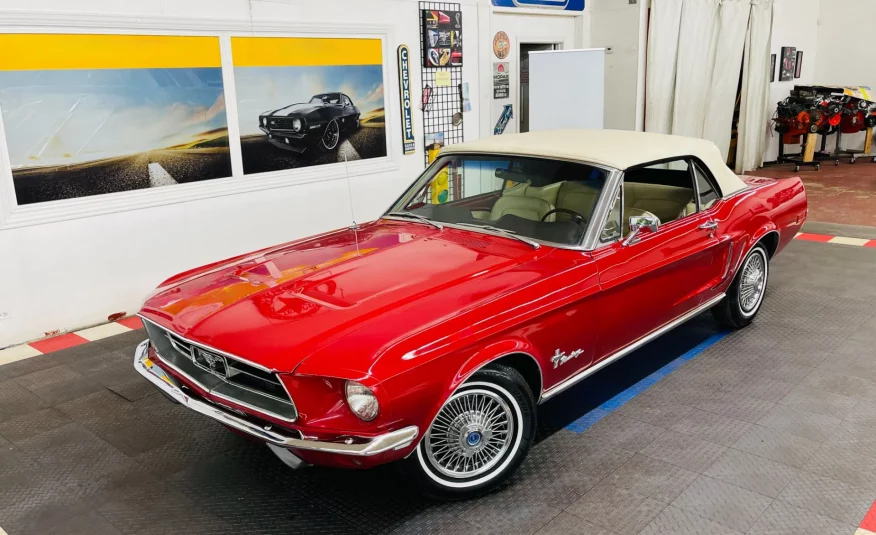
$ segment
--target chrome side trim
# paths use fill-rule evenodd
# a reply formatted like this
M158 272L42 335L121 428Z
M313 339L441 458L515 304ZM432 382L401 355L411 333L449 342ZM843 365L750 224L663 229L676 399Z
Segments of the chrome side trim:
M542 394L541 402L545 401L567 389L580 381L632 352L665 333L715 305L725 298L725 294L721 294L681 316L659 328L592 366L556 385Z
M401 449L411 444L419 433L417 426L407 427L381 435L367 438L367 442L351 444L319 441L292 437L236 416L231 413L188 396L165 375L154 369L160 367L148 360L149 340L144 340L135 349L134 366L136 371L166 395L188 408L223 424L279 447L354 456L372 456L388 451Z

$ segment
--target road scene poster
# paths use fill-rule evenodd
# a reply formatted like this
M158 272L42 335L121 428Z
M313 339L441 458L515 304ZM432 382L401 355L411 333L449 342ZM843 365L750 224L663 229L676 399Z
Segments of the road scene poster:
M218 37L125 35L44 34L9 34L0 36L0 49L16 52L0 55L0 108L18 205L23 205L158 187L232 176L231 164Z
M245 174L259 173L387 156L384 98L383 46L381 39L339 38L231 37L242 160Z

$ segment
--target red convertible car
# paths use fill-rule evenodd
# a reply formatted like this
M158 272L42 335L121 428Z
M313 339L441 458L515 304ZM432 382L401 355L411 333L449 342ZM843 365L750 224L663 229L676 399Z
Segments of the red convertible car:
M306 464L364 468L395 461L430 494L451 498L471 497L500 485L521 465L533 442L537 405L709 308L724 325L741 329L754 319L765 295L771 259L797 234L807 214L806 196L800 179L739 178L727 168L714 144L700 140L654 134L608 131L556 131L500 136L444 148L438 157L379 220L273 247L185 272L166 281L146 301L141 312L149 338L137 348L134 367L168 398L270 446L288 465ZM432 185L450 191L439 202Z

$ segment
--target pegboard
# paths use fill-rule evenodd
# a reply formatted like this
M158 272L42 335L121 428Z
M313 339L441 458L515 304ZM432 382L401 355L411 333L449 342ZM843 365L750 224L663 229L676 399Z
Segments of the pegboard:
M444 133L444 146L463 142L463 126L464 120L457 125L453 125L453 115L458 112L462 112L462 100L460 86L463 82L462 77L462 67L449 65L445 67L425 67L422 58L424 53L425 31L422 14L424 10L451 11L461 11L461 5L454 3L420 1L419 5L418 18L417 22L420 29L420 59L422 87L429 86L433 89L429 105L422 113L424 129L424 148L429 134ZM450 86L436 87L436 73L445 71L450 73ZM428 165L428 150L424 150L424 159ZM423 99L421 91L419 104L422 108Z

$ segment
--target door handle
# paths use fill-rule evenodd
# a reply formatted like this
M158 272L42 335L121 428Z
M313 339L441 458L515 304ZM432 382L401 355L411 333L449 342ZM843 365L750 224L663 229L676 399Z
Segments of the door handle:
M713 231L718 228L718 223L715 221L709 221L699 225L698 229Z

